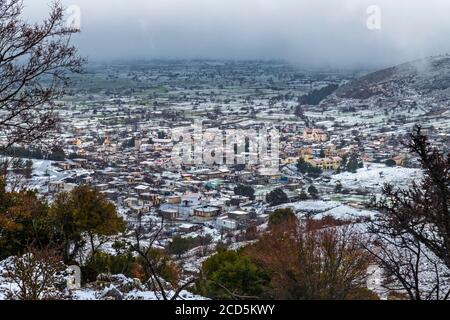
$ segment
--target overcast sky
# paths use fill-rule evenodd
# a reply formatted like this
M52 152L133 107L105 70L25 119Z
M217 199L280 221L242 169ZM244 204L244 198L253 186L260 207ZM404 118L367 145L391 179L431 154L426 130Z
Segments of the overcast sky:
M75 40L82 54L93 60L111 59L192 58L259 59L283 59L302 66L315 66L346 68L361 67L379 67L394 64L426 56L450 52L450 0L250 0L63 0L64 6L77 5L81 10L81 33ZM49 0L25 0L27 8L26 14L35 18L43 15L48 8ZM381 30L370 30L367 26L367 8L371 5L378 5L381 10Z

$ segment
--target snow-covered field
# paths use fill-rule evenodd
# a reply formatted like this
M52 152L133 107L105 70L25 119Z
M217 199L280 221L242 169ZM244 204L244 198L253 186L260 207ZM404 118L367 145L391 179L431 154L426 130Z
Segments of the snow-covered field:
M384 164L366 163L364 168L358 169L357 173L345 172L335 175L333 175L330 184L334 186L339 180L345 189L355 190L358 189L365 190L369 192L379 192L385 183L392 184L398 187L408 187L412 182L421 180L423 176L421 169L413 169L401 167L388 167Z
M353 207L336 202L332 201L321 201L307 200L309 201L304 201L286 204L276 208L291 208L297 214L301 216L310 216L315 218L320 219L327 216L331 216L337 219L351 219L369 217L373 217L376 213L376 212L354 208Z
M25 181L26 187L30 189L34 189L40 192L44 192L48 191L46 187L50 181L58 181L62 180L67 177L70 173L70 171L62 171L56 167L54 161L46 160L40 160L32 159L33 165L33 174L32 178ZM10 160L12 158L5 157L6 160ZM24 161L29 160L23 158Z

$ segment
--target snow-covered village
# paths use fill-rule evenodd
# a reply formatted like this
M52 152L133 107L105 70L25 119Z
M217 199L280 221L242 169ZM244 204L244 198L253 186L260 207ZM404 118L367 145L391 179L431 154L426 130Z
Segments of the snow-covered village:
M104 61L86 58L66 40L78 36L78 29L67 27L63 7L56 2L44 23L35 27L22 20L22 0L0 1L0 300L398 300L448 300L450 295L450 208L450 55L444 53L418 57L380 67L343 68L296 64L284 59L244 59L224 58L128 59Z

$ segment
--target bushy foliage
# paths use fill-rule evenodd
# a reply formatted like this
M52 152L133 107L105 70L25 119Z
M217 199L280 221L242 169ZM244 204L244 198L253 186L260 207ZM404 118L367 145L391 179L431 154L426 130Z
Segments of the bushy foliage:
M370 294L366 287L367 269L371 262L370 256L361 246L361 239L347 227L336 228L310 229L299 223L291 222L284 225L280 225L274 228L257 242L246 250L247 254L252 260L270 273L270 283L266 288L267 296L272 299L305 300L319 300L371 299L376 296Z
M334 84L327 86L323 88L314 90L308 94L303 96L298 101L302 104L315 105L319 105L321 101L322 101L336 90L337 90L339 86Z
M270 215L269 220L269 226L275 226L296 219L296 217L294 213L291 209L287 208L289 209L280 209L276 210L273 214Z
M300 173L304 174L308 174L312 176L316 177L320 176L323 172L321 168L315 167L312 165L308 163L302 158L298 160L297 167L297 168Z
M235 251L221 250L216 254L209 258L203 263L202 268L204 278L197 285L200 293L208 297L215 299L233 299L242 298L255 299L263 296L264 285L268 283L268 274L257 265L241 251Z
M82 248L82 234L86 234L89 238L92 253L96 252L104 237L111 236L125 230L125 224L122 218L118 216L115 206L110 202L98 191L87 186L79 186L69 193L63 193L59 194L50 210L51 216L57 227L56 231L58 236L63 242L66 250L64 256L69 260L77 254L76 250ZM70 252L70 247L76 248Z
M6 190L4 180L0 178L0 260L9 256L21 254L25 253L27 246L31 244L40 244L42 247L48 245L52 239L52 224L48 214L48 204L38 198L35 192L24 190L17 192L10 192Z
M180 256L190 250L200 245L200 243L198 239L189 237L190 238L185 238L177 236L173 237L171 242L170 243L167 247L167 253L171 255L175 255Z
M166 254L163 250L153 248L147 251L147 258L151 263L154 269L155 273L166 281L173 285L174 287L178 286L180 278L180 269ZM145 279L150 279L152 275L145 267L146 265L148 268L148 264L142 257L138 257L140 265L144 266Z
M83 279L88 282L96 280L99 274L122 274L130 278L135 277L136 273L140 266L138 259L130 253L126 253L117 255L112 255L102 252L96 252L87 262L82 268L83 274Z
M345 171L349 172L356 173L359 168L363 168L364 166L363 162L359 159L358 155L354 153L355 154L350 155L350 157L346 156L344 156L341 164L341 171Z
M238 251L221 250L202 264L203 279L197 285L199 293L214 299L275 299L302 300L333 299L340 300L353 299L366 300L378 299L377 295L366 288L367 270L372 261L370 254L362 247L363 240L345 221L310 221L302 222L295 218L291 210L278 210L273 216L269 231L252 244Z
M281 189L276 189L268 194L266 198L266 200L270 205L275 206L287 203L289 200L287 194Z
M234 190L235 195L238 195L247 197L251 200L254 200L255 198L255 190L250 186L242 185L238 185Z
M102 237L114 235L124 230L124 222L117 214L115 207L102 194L97 191L85 186L78 187L71 192L60 194L51 206L37 196L35 192L27 190L12 192L6 190L4 180L0 179L0 258L5 258L12 255L23 254L29 244L42 248L51 244L60 251L66 263L72 262L85 244L84 238L85 234L90 240L93 254L102 243Z
M394 167L396 166L396 162L394 160L390 159L388 159L387 161L386 159L385 165L389 167Z
M312 185L308 188L308 192L314 199L318 198L318 193L319 193L316 187Z
M64 161L66 157L66 155L64 151L61 147L57 146L53 148L51 153L49 154L48 158L49 160L58 161Z

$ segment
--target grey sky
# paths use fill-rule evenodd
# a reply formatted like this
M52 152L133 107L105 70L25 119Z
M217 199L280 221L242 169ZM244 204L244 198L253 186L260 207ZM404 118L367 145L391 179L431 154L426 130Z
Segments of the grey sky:
M63 0L64 5L78 5L81 9L82 34L76 37L76 42L82 53L92 59L175 58L279 59L285 59L303 66L359 67L364 66L375 67L394 64L426 56L450 52L450 20L448 16L450 9L450 1L445 0L229 0ZM381 30L369 30L366 25L367 17L366 10L369 5L378 5L381 9ZM45 14L49 0L26 0L27 13L35 18Z

